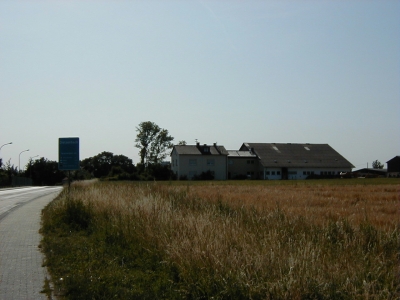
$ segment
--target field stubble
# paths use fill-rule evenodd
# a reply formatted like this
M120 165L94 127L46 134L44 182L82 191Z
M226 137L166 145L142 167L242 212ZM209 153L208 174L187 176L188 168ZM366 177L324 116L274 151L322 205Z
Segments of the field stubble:
M71 292L83 286L92 293L86 296L103 299L100 295L114 294L122 297L184 299L239 299L244 298L253 299L356 298L395 299L399 293L398 270L399 224L398 185L349 185L345 186L323 185L248 186L244 185L185 185L113 183L78 184L73 185L68 201L66 192L46 208L43 218L44 250L47 254L47 263L54 277L67 277L71 279L58 284L65 290L65 295L76 295ZM95 239L94 243L84 242L93 256L75 265L72 272L67 258L61 258L65 265L57 263L61 257L54 253L58 249L65 249L73 240L81 241L83 235L86 240ZM137 281L137 276L130 273L132 268L142 268L144 272L163 272L168 275L157 277L157 287L144 292L145 283ZM113 280L106 289L104 279L109 277L124 278L123 284ZM144 257L150 253L152 258L143 264L136 261L138 256ZM78 278L92 278L84 284L77 282ZM92 264L102 265L97 274Z

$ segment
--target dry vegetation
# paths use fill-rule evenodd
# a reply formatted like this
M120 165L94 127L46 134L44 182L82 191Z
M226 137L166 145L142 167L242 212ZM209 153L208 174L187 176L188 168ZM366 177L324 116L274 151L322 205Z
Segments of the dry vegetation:
M252 184L173 184L91 183L73 185L69 198L66 191L44 210L42 231L44 235L42 244L47 257L47 264L54 278L64 278L54 282L66 298L78 299L212 299L397 299L399 294L398 268L399 248L399 196L398 185L388 184L373 185L297 184L274 185Z

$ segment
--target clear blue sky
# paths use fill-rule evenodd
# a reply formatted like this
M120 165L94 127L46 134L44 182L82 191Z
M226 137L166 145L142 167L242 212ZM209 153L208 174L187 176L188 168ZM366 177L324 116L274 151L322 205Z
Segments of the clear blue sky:
M80 137L80 159L106 151L125 155L139 162L138 150L134 145L138 123L149 120L168 130L177 142L184 139L188 144L217 142L229 150L238 149L243 142L328 143L358 168L370 166L373 160L387 161L400 153L400 1L182 1L21 1L2 0L0 6L0 144L13 143L2 148L0 157L18 167L20 151L31 149L21 155L21 169L35 155L58 161L58 137Z

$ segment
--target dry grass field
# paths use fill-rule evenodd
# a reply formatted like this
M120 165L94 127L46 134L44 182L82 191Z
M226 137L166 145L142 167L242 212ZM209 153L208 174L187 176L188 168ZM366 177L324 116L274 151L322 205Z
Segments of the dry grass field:
M362 184L357 181L338 182L330 181L275 183L255 182L151 183L147 184L92 182L74 183L69 194L65 191L43 211L42 247L46 255L46 262L60 297L71 299L329 299L399 299L399 186L397 181L392 181Z
M302 216L316 223L323 224L328 219L346 218L351 224L356 225L367 219L374 225L383 228L392 228L398 224L400 219L400 208L399 195L400 189L398 185L347 185L343 186L337 185L288 185L266 186L245 186L241 185L221 186L208 186L205 190L204 186L190 187L190 193L203 199L217 199L236 207L246 206L255 208L260 211L271 211L278 207L289 216Z

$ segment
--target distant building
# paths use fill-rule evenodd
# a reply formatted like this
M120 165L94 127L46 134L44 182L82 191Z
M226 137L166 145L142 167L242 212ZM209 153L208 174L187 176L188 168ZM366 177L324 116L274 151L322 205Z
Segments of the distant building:
M328 144L310 144L280 143L243 143L238 151L248 151L257 156L258 161L257 170L254 170L254 178L265 179L305 179L308 177L333 177L338 176L342 172L350 172L354 166ZM232 166L228 165L228 172Z
M361 168L363 169L356 170L352 172L353 176L356 177L386 177L387 175L387 169L366 168Z
M224 147L216 144L210 145L197 143L196 145L175 145L171 153L171 170L176 174L178 179L184 179L182 178L192 179L202 175L202 173L211 172L216 180L227 180L227 159L228 153Z
M387 175L390 177L399 177L400 175L400 156L396 156L390 160L386 162L387 164Z
M259 178L258 174L259 172L259 159L255 154L248 150L241 151L233 150L228 150L228 179L250 179Z
M196 145L175 145L171 153L171 168L178 178L183 178L192 179L204 172L211 171L215 175L215 179L221 180L230 179L266 179L274 180L285 179L305 179L309 177L324 178L339 177L341 173L351 172L353 165L331 147L327 144L257 143L243 143L239 150L231 150L227 151L223 146L201 144L197 143Z

